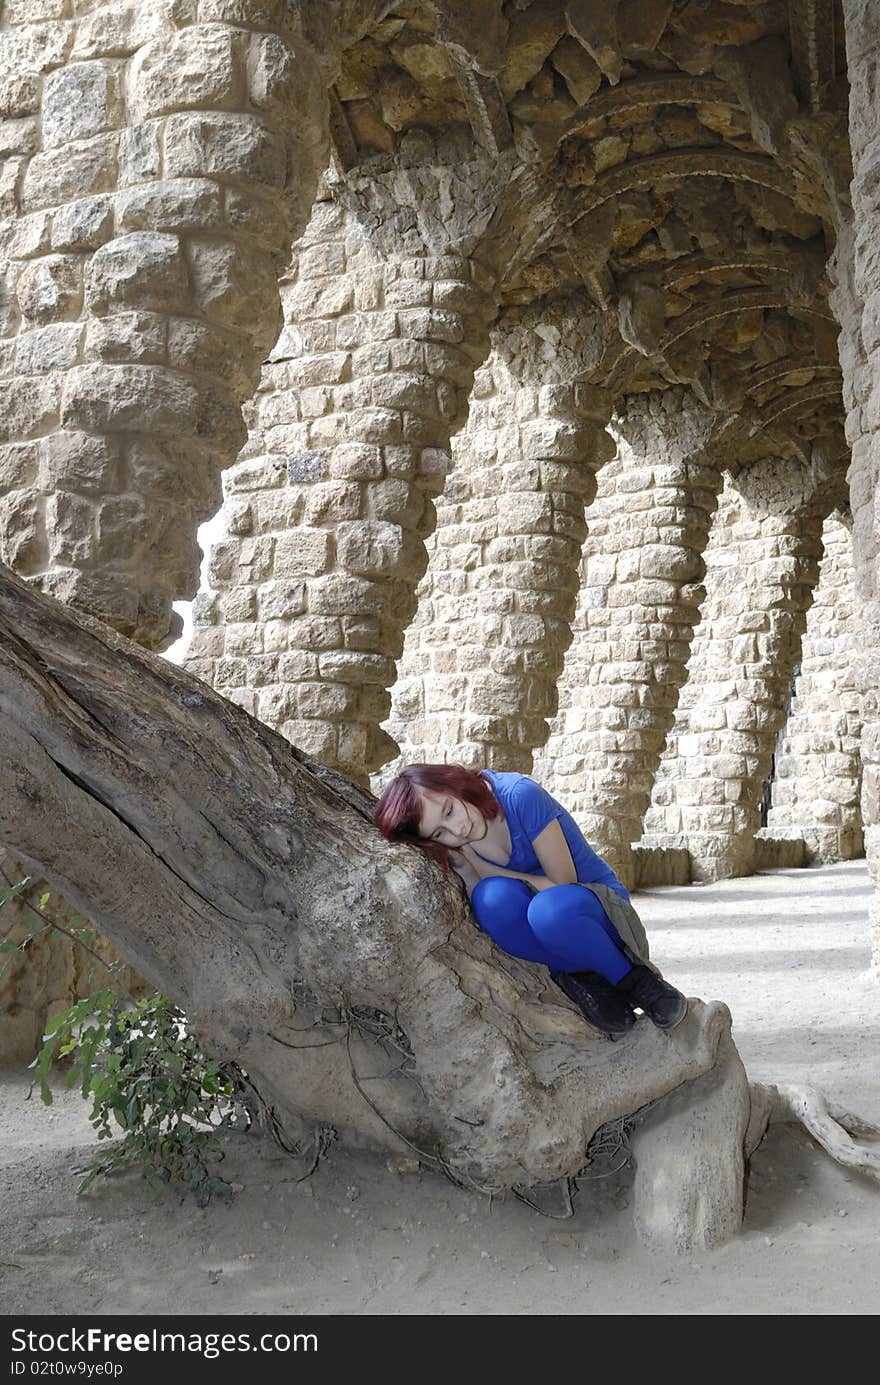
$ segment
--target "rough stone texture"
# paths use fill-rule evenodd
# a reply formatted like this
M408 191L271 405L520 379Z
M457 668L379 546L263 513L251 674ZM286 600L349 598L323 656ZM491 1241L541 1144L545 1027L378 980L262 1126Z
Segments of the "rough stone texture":
M776 737L784 724L787 694L818 572L822 520L813 498L813 479L802 467L769 463L747 469L725 487L706 554L706 597L677 716L645 824L645 843L686 846L691 856L693 878L703 880L749 874L753 869L763 783L769 774Z
M842 227L836 253L835 274L837 285L831 302L841 326L840 344L847 435L852 451L849 485L853 524L853 554L857 608L858 651L855 663L856 685L862 695L862 812L867 860L875 892L871 904L875 965L880 964L880 547L876 503L880 482L880 262L877 252L878 183L877 172L880 156L880 110L877 99L880 64L880 13L866 0L843 0L850 90L849 129L853 168L852 196L853 219Z
M560 710L535 768L536 776L562 796L590 841L628 883L636 883L630 847L641 836L641 824L687 667L691 638L702 596L703 554L722 478L715 418L683 391L637 397L624 402L612 428L618 439L618 458L600 474L597 498L588 513L589 538L584 550L580 602L574 639L560 686Z
M605 427L609 402L602 391L577 381L602 353L601 324L578 316L570 302L550 300L527 310L508 310L493 332L493 355L476 377L466 426L453 443L453 468L438 508L438 528L430 547L430 566L419 590L419 609L407 634L387 730L400 744L402 758L386 767L378 783L394 774L403 762L433 759L530 772L533 750L545 741L548 717L556 711L556 686L571 631L578 581L578 562L585 533L584 508L595 492L595 473L613 449Z
M649 847L640 843L633 846L631 852L634 889L639 890L655 886L688 885L691 880L689 855L686 849L669 847Z
M861 700L855 685L856 634L851 531L839 514L827 519L823 529L823 555L819 579L803 636L800 666L789 717L775 757L772 800L767 819L769 834L799 836L805 843L807 863L813 864L847 860L864 854L860 801L861 777L860 743L861 727Z
M414 590L428 563L424 542L435 526L434 497L442 490L449 464L450 435L464 420L474 370L488 350L488 324L495 311L495 272L478 256L479 229L450 215L445 225L439 217L452 169L438 162L423 218L406 233L377 229L375 208L393 209L397 199L372 186L370 216L349 187L317 204L282 287L286 325L267 365L252 411L249 442L226 481L226 536L212 551L208 592L200 600L188 665L309 753L359 779L397 749L379 725L386 717L404 631L415 608ZM499 197L489 198L493 171L481 155L470 164L470 182L487 201L483 222L490 219ZM468 174L460 164L453 175L463 184ZM426 186L429 170L422 164L417 175Z
M279 325L277 273L298 219L300 225L326 157L326 112L314 53L295 31L293 10L255 0L204 5L192 0L134 0L109 6L67 3L6 5L0 35L0 84L18 136L5 233L10 310L6 317L3 426L6 461L0 486L0 556L54 595L87 609L145 644L161 648L174 634L171 599L194 594L198 579L194 527L218 505L220 467L232 461L244 437L239 407L250 395Z

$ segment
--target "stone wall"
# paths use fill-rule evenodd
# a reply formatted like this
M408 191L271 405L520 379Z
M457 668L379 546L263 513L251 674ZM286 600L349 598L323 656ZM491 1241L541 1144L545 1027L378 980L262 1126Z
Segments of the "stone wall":
M808 613L797 680L788 720L776 752L771 804L767 821L769 834L803 838L808 863L826 863L859 857L864 851L860 805L861 767L860 755L861 700L854 681L856 641L851 531L839 513L828 518L823 528L823 557L813 603Z
M387 730L400 746L401 757L385 767L375 783L382 784L406 762L437 760L530 773L533 751L547 739L547 718L556 711L557 683L571 634L585 526L584 509L595 492L595 474L614 446L605 428L609 407L606 393L578 379L602 353L602 321L582 313L569 299L550 300L504 314L493 331L493 355L476 376L466 426L452 442L453 468L437 506L438 526L430 545L429 568L419 588L417 613L407 632Z
M873 931L875 965L880 964L880 535L877 520L877 496L880 490L880 259L877 254L877 226L880 215L877 168L880 157L880 105L878 101L878 73L880 69L880 12L867 0L843 0L850 90L849 126L853 168L852 196L853 218L841 226L834 265L837 286L832 301L841 329L839 348L843 373L847 436L853 453L849 475L857 612L858 650L855 661L856 685L861 695L863 721L861 738L862 782L861 806L866 853L874 889L870 909Z
M195 527L218 507L220 468L232 461L245 436L239 407L254 391L261 362L280 329L277 281L296 223L302 224L327 155L326 107L317 59L294 25L294 10L278 0L12 0L4 6L0 35L0 103L5 157L0 218L6 220L0 400L0 558L55 596L86 609L147 646L162 648L176 635L171 599L195 595L198 567Z

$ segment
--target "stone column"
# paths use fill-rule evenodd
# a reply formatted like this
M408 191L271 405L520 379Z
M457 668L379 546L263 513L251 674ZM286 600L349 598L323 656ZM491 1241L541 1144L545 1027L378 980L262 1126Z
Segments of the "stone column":
M808 612L799 673L789 716L775 761L775 774L767 826L772 835L795 836L805 841L809 865L858 858L864 851L860 806L861 766L859 745L861 729L861 700L854 681L856 647L851 532L837 513L826 520L823 530L824 553L813 604Z
M645 844L686 846L691 855L693 879L708 880L746 875L753 870L763 784L768 775L777 735L785 721L789 689L821 556L821 517L809 502L810 480L799 463L764 462L749 468L725 487L706 554L706 595L673 736L654 789L652 806L645 820Z
M560 687L560 709L548 740L535 765L536 776L562 798L592 844L627 881L632 879L631 844L637 840L686 669L692 633L702 595L703 553L723 476L711 446L716 420L684 391L626 399L613 425L619 455L600 475L597 498L587 513L589 535L583 557L583 581L574 637Z
M438 528L431 547L429 570L420 588L418 613L407 634L388 729L401 745L401 760L385 768L385 780L405 762L433 759L530 773L533 753L547 737L547 718L556 711L556 685L570 636L578 583L578 565L585 532L584 508L595 492L595 473L609 455L608 402L603 392L574 379L600 348L600 324L566 299L504 314L493 334L493 356L477 374L466 428L453 442L454 467L438 510Z
M877 253L877 234L880 221L880 184L876 175L880 154L880 11L867 0L843 0L850 96L850 141L854 173L851 189L854 220L838 229L838 245L833 268L838 285L831 302L842 329L839 344L847 419L847 437L853 451L849 475L858 631L857 684L862 696L862 809L866 853L874 889L870 912L873 929L875 966L880 966L880 535L877 517L877 497L880 492L880 258Z
M285 0L138 0L115 4L73 3L69 0L28 0L6 6L0 38L0 91L6 159L2 195L8 274L0 328L5 338L0 367L0 557L60 599L86 609L147 646L163 648L175 635L171 598L195 595L198 568L195 527L219 505L219 470L233 459L244 437L239 405L250 396L280 324L277 284L296 227L301 228L327 155L325 79Z
M487 354L489 324L496 311L495 274L479 255L480 222L468 219L476 201L491 216L487 193L499 173L482 156L456 167L460 194L439 223L440 186L451 170L440 162L419 167L421 181L435 186L432 194L420 193L420 207L430 226L416 214L404 225L395 197L394 173L370 186L370 209L356 201L349 182L318 203L282 288L286 323L250 413L251 435L239 461L226 478L225 538L212 549L208 594L199 598L187 665L309 753L362 781L398 748L379 724L388 716L395 664L416 605L415 589L428 564L424 541L435 527L434 497L442 490L449 464L450 435L463 423L475 368Z

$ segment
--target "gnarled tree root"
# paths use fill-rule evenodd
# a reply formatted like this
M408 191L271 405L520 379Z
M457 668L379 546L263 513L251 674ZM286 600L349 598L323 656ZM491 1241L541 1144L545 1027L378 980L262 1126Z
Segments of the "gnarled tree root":
M816 1088L808 1085L788 1084L752 1084L750 1089L754 1118L750 1122L746 1143L746 1156L752 1155L771 1123L799 1123L835 1161L846 1167L853 1168L880 1181L880 1148L861 1143L856 1137L880 1139L880 1128L843 1108Z

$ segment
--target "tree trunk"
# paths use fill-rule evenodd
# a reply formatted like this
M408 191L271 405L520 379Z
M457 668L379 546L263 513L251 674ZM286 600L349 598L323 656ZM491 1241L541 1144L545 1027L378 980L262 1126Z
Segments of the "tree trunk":
M596 1129L693 1082L693 1102L710 1116L716 1077L731 1108L730 1016L723 1005L693 1002L687 1019L670 1035L643 1021L613 1045L590 1030L540 968L509 957L476 928L461 883L415 849L387 844L371 823L372 797L350 781L316 763L194 677L0 570L0 728L4 765L0 810L0 841L94 921L131 963L182 1007L207 1051L241 1064L287 1134L299 1142L331 1125L342 1140L420 1159L482 1188L531 1187L579 1172ZM708 1158L733 1190L739 1186L748 1092L744 1076L734 1082L740 1115L725 1122L726 1135L689 1155L678 1142L646 1141L652 1197L667 1183L674 1191L668 1243L688 1247L720 1239L739 1219L742 1200L715 1225L703 1215L688 1224L688 1179L706 1186Z

